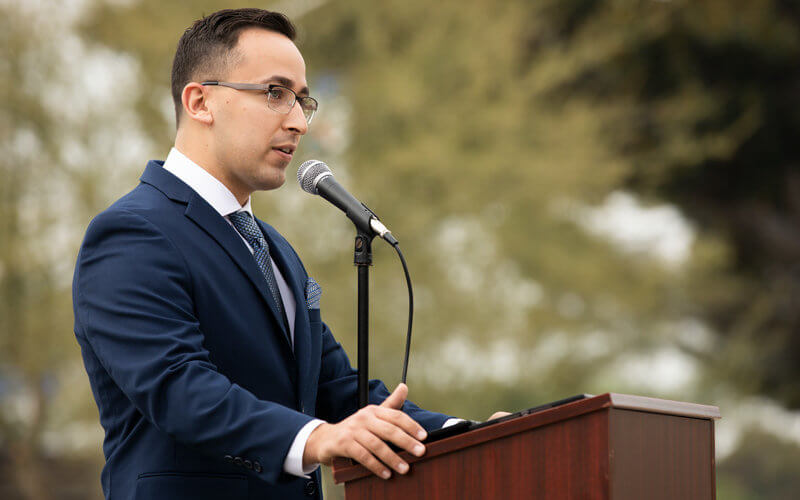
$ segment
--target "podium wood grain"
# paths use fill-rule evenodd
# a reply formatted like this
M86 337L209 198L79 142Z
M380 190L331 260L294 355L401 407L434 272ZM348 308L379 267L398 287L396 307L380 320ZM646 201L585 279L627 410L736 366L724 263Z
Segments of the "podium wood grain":
M714 419L720 417L717 407L615 394L605 394L445 439L428 445L426 455L418 458L404 452L400 455L412 466L407 475L394 474L389 481L380 479L350 460L338 459L334 464L334 478L337 483L345 482L346 500L372 499L532 499L715 499L714 476Z

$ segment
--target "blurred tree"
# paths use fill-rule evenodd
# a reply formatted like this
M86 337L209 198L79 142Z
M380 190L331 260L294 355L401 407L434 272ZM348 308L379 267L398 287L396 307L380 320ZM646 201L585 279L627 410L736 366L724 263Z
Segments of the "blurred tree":
M800 149L795 137L800 127L800 10L796 2L777 0L687 2L628 2L573 0L543 8L549 30L532 31L526 40L532 60L541 56L547 33L555 33L566 54L587 58L547 92L555 102L588 101L594 114L608 124L602 138L629 166L623 184L648 196L657 196L679 205L702 233L725 243L727 257L693 279L686 312L706 318L724 337L716 363L720 378L734 381L741 390L771 395L793 408L800 408L800 389L795 382L800 376L800 202Z
M3 77L0 81L4 103L0 111L0 237L0 404L0 441L13 470L13 479L27 498L46 499L52 497L46 487L48 474L41 466L41 440L49 414L50 383L57 370L68 360L63 354L70 340L62 331L70 322L69 288L59 277L48 250L56 221L46 203L58 203L58 199L44 200L42 195L48 184L40 181L55 162L56 146L51 139L55 125L33 89L26 86L32 73L43 74L51 62L36 57L37 33L28 28L35 20L4 3L0 8L0 46ZM44 67L32 68L40 63Z
M339 177L379 213L400 238L410 264L418 301L411 373L412 397L422 404L472 418L486 418L487 407L515 409L571 392L638 389L657 376L645 370L641 381L609 376L610 367L634 354L677 343L714 368L703 391L733 382L740 390L770 394L793 407L800 406L798 379L798 232L797 146L791 141L797 120L798 11L792 2L777 0L687 2L584 0L425 2L418 0L371 2L306 1L273 4L298 22L312 90L327 98L303 148L330 161ZM209 1L180 4L145 1L97 3L82 25L85 38L131 56L140 63L136 83L144 89L134 101L142 129L165 155L173 136L169 81L170 60L181 31L199 16L230 5ZM286 189L256 197L256 209L293 241L324 290L326 318L350 353L355 353L349 222L318 202ZM695 233L690 255L668 263L648 251L627 248L587 230L587 213L610 200L609 193L636 192L647 206L675 202L691 220ZM377 244L373 296L373 374L391 381L399 376L405 308L403 278L389 251ZM685 323L698 318L709 323L720 337L698 345ZM681 386L680 398L691 398L691 387Z
M75 494L82 498L98 498L97 483L79 484L88 466L93 472L101 451L96 440L100 429L84 373L74 384L75 374L83 374L79 350L72 334L71 279L78 245L90 217L106 202L110 185L119 184L126 171L120 150L144 155L144 143L119 108L126 106L127 85L102 78L104 71L113 71L121 78L126 60L106 51L89 49L73 32L72 25L82 8L60 10L60 2L21 3L5 2L0 5L0 88L4 97L0 114L0 309L0 478L0 497L42 500Z
M520 354L534 356L543 344L559 350L562 359L545 371L540 365L519 366L494 382L509 384L546 375L550 383L537 398L600 385L598 375L619 348L629 351L670 340L676 329L664 326L689 316L708 319L725 337L719 364L736 368L743 388L768 391L791 403L791 381L794 331L791 287L796 285L769 254L746 248L762 238L743 238L744 227L762 230L776 225L742 222L766 209L750 210L750 198L775 209L791 206L781 180L791 164L790 122L780 103L791 87L797 33L789 4L775 0L751 2L673 2L584 0L503 3L477 0L433 6L420 1L277 4L300 21L300 44L308 59L311 82L332 82L346 100L349 132L340 170L358 193L381 193L377 211L401 234L415 273L419 295L415 360L450 356L450 362L421 365L426 397L437 400L453 388L435 382L468 378L466 366L448 377L458 362L448 341L457 338L467 354L492 352L492 345L510 338ZM148 133L166 149L171 138L168 89L169 59L181 30L202 13L218 9L221 1L177 5L147 0L129 4L100 3L83 25L87 38L134 55L141 63L140 83L155 90L141 94L137 106ZM576 225L576 207L596 204L616 189L636 189L651 202L666 200L681 204L699 229L692 258L676 269L640 252L633 255ZM404 294L376 290L376 331L398 332L374 345L377 358L399 350ZM319 257L317 273L337 284L346 278L347 240ZM343 332L352 331L351 294L329 297L328 319ZM771 176L755 175L749 147L772 150ZM293 241L312 244L305 228L278 214L273 219ZM389 291L403 289L397 269L382 265L376 275ZM280 192L256 201L274 212L290 196ZM453 410L469 413L478 410L476 399L464 399ZM774 269L779 278L756 273L760 265ZM384 376L394 376L398 366L382 363ZM785 141L771 149L761 143L765 140ZM647 333L666 328L663 339Z
M584 230L573 218L574 207L597 203L624 183L633 168L604 137L608 122L588 100L553 97L566 80L587 64L581 52L569 52L569 35L550 33L556 3L470 1L453 6L389 1L374 5L328 4L307 21L315 27L301 41L313 68L330 68L352 107L351 144L344 162L356 192L380 193L378 213L391 224L409 253L420 294L415 355L420 377L437 402L449 396L455 410L479 419L494 386L503 385L507 404L519 407L571 391L603 389L599 373L618 353L650 348L660 340L645 334L651 327L680 315L686 276L646 255L632 256ZM378 294L378 331L396 330L404 297ZM538 53L531 55L530 36L543 37ZM376 269L380 279L391 280L397 269ZM598 50L614 41L594 40ZM398 277L389 290L403 290ZM548 383L524 384L544 378Z
M722 486L717 493L718 497L728 500L789 499L795 497L800 489L800 477L797 473L797 465L800 461L800 450L796 445L759 430L750 430L742 436L741 442L735 453L720 464L717 471L718 481Z

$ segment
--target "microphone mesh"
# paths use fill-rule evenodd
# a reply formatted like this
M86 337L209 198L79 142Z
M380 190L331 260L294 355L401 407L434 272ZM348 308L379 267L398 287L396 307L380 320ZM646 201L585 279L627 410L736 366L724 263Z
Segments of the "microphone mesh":
M299 167L297 175L299 184L304 191L314 195L318 194L316 187L316 181L320 174L327 173L331 173L330 169L324 162L317 160L308 160Z

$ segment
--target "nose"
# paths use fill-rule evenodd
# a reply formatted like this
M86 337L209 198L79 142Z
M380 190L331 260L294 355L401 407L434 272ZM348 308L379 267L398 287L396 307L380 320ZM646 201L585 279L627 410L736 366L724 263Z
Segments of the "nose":
M286 116L284 123L285 128L300 135L306 135L308 128L308 124L304 115L299 101L296 101L290 111Z

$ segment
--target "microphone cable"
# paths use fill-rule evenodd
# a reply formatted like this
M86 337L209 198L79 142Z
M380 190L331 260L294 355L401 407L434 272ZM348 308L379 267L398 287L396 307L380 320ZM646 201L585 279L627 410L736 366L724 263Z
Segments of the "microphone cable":
M406 384L407 371L409 360L412 329L414 304L413 297L413 290L407 263L399 247L398 241L391 244L396 251L402 264L406 280L409 298L408 322L407 329L407 333L405 351L402 374L402 383Z
M335 180L329 168L325 163L318 160L308 160L299 167L297 174L298 181L302 189L312 195L319 195L344 212L354 223L357 229L368 233L373 232L389 243L397 252L403 266L409 295L409 309L407 334L402 376L402 383L406 383L413 319L413 290L407 264L397 241L388 229L384 226L370 209L353 197L341 186Z

